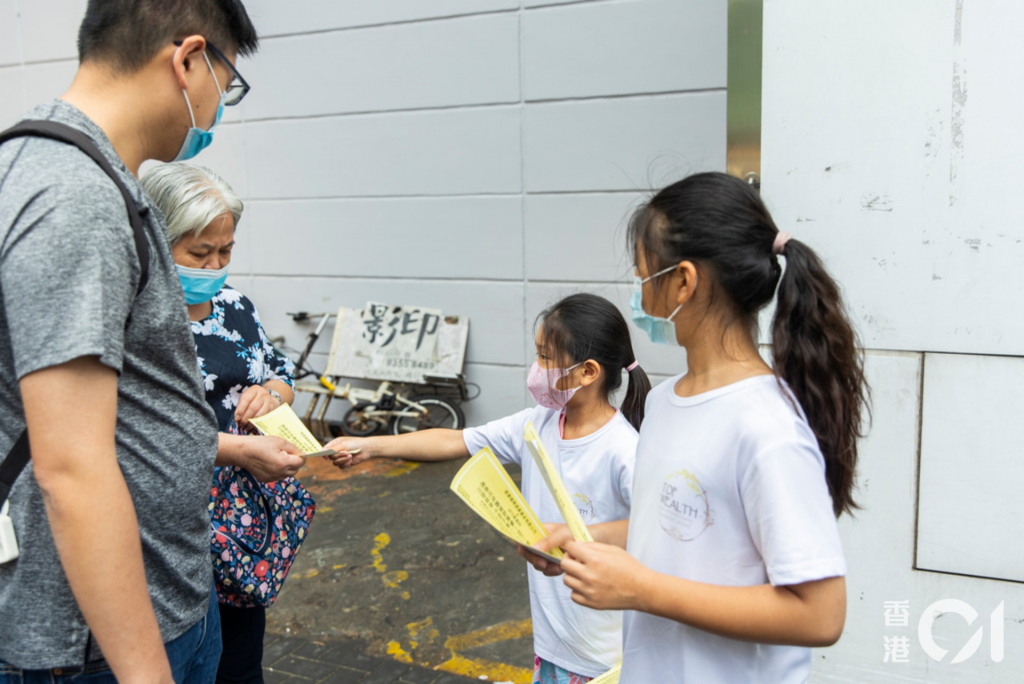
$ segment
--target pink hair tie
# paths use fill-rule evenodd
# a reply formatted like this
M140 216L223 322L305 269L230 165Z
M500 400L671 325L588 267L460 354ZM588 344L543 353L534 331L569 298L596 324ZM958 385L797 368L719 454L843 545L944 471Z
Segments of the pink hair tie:
M792 234L782 231L778 231L775 237L772 249L773 254L778 255L784 254L785 246L792 238Z
M628 372L632 372L635 369L640 365L638 360L636 360L630 365L624 369Z

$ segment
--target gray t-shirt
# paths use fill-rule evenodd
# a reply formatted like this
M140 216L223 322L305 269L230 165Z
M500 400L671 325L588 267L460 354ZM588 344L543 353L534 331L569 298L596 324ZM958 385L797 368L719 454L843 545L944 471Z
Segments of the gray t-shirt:
M148 286L136 297L140 266L124 201L112 180L90 159L72 145L36 138L20 138L0 146L0 458L4 458L25 425L18 381L28 373L90 355L119 372L116 453L137 514L148 586L164 641L171 641L200 620L207 610L212 583L207 507L218 440L215 416L205 400L183 294L167 240L164 219L115 152L103 131L75 107L59 100L31 111L26 118L58 121L85 132L110 161L145 214L144 220L151 250ZM48 524L42 496L29 465L16 482L11 493L11 514L22 553L17 560L0 566L0 659L20 667L36 669L79 665L99 655L64 574ZM67 434L68 449L75 449L76 434Z

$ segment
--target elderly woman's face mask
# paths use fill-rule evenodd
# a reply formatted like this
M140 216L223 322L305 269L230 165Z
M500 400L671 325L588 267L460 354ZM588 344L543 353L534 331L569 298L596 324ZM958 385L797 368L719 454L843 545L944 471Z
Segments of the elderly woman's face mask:
M205 228L199 235L187 234L173 246L172 252L187 303L191 305L204 303L211 300L224 286L228 273L228 267L234 242L234 221L230 214L224 214Z

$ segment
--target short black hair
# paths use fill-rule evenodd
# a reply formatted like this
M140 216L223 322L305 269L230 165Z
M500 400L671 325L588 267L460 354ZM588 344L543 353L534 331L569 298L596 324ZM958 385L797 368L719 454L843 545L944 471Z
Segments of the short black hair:
M224 52L248 57L258 49L258 35L241 0L89 0L78 38L79 61L96 60L108 62L119 71L130 72L142 68L166 45L191 35L201 35Z

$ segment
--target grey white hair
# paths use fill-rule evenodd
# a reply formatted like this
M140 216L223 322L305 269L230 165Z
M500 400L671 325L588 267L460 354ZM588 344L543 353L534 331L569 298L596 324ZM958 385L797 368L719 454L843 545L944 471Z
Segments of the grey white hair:
M206 167L179 162L160 164L146 173L141 181L142 186L157 206L165 215L169 240L172 245L177 244L188 232L198 237L206 227L225 212L231 212L236 229L245 206L230 186L216 173Z

